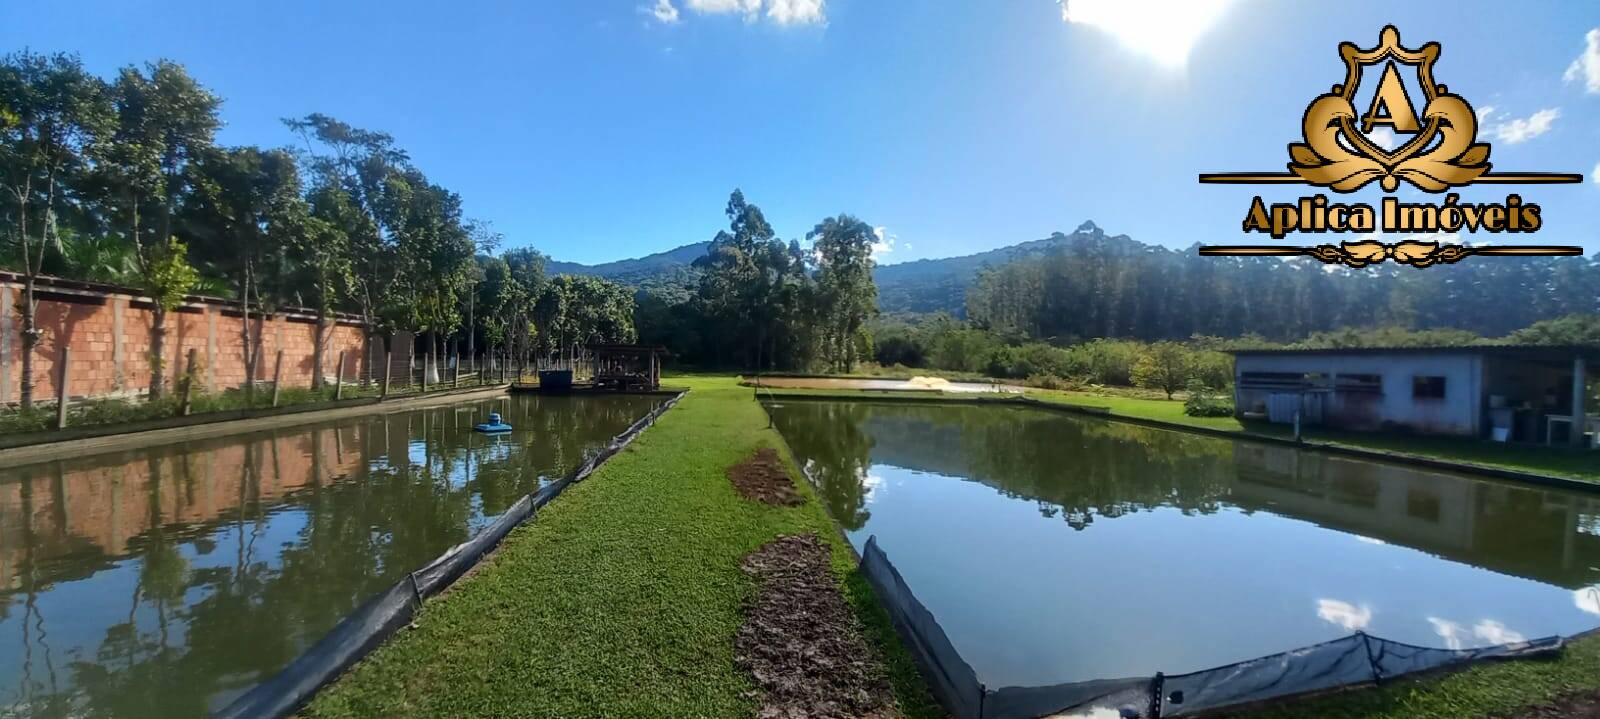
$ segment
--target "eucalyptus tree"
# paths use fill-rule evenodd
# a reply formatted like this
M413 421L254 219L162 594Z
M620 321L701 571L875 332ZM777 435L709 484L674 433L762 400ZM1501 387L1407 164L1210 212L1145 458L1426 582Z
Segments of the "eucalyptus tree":
M466 318L465 326L466 356L470 362L476 359L476 342L479 326L477 319L477 301L480 293L479 288L486 279L485 261L490 259L490 254L503 242L503 235L494 231L491 222L480 220L472 220L467 223L467 231L474 246L476 255L468 268Z
M78 57L62 54L46 56L22 51L0 58L0 183L0 228L7 251L19 265L23 279L22 298L17 302L22 324L22 345L20 401L24 409L32 408L34 388L33 359L43 332L38 326L36 284L50 246L61 246L57 222L60 206L71 198L73 176L81 174L98 139L110 130L113 113L102 82L85 71Z
M332 316L348 293L352 283L353 258L350 251L350 236L346 228L360 223L354 222L354 208L350 205L346 194L321 186L310 195L309 212L290 211L289 217L303 218L302 224L289 234L289 252L297 278L296 286L300 288L299 303L312 305L316 313L316 334L313 346L313 389L323 388L326 347Z
M202 155L193 170L196 190L180 219L200 263L231 280L241 315L241 341L246 372L246 392L252 393L260 362L262 321L251 322L252 308L265 312L286 302L285 290L290 286L289 252L310 233L309 211L300 195L301 186L294 156L283 150L262 150L256 147L215 148Z
M403 213L395 234L399 267L399 285L406 293L406 302L397 309L407 327L425 334L430 351L442 351L444 339L460 325L462 302L470 285L470 271L477 251L472 237L463 223L459 196L429 181L415 168L407 168L401 175L406 190L398 195Z
M221 100L194 80L181 65L162 59L143 68L122 68L111 88L116 111L116 127L98 163L111 192L115 212L135 252L142 288L153 297L181 299L197 279L184 254L184 245L173 237L173 218L195 190L193 164L213 148L214 135L220 124L218 110ZM165 318L177 301L157 301L152 309L150 335L150 398L159 399L165 392ZM146 225L146 214L154 214L154 219Z
M823 357L835 371L851 371L858 356L867 355L863 334L866 321L877 312L877 290L873 277L874 261L871 253L877 234L869 224L848 215L826 218L806 237L813 242L817 306L817 319Z
M508 250L502 256L508 267L512 279L519 288L519 302L515 307L516 317L508 326L509 331L506 339L508 356L526 358L531 352L538 351L547 355L557 347L551 340L553 336L547 331L539 331L564 313L565 297L558 295L546 296L550 289L546 272L547 258L537 250L525 247Z
M313 184L325 191L341 193L347 197L343 202L354 211L340 214L337 225L345 234L352 260L349 277L349 299L354 302L363 321L363 357L371 359L373 341L393 325L393 304L404 296L398 294L401 264L398 257L396 236L405 212L398 197L410 188L401 175L409 159L387 133L361 129L317 112L302 118L283 120L284 124L302 137L309 170L317 177ZM371 371L364 373L364 382L371 379Z

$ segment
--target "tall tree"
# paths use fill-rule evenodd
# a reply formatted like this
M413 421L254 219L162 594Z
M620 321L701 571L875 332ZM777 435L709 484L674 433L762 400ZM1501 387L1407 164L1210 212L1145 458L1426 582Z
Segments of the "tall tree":
M172 253L182 244L173 242L173 218L194 187L192 164L210 149L218 126L220 99L197 83L181 65L163 60L147 65L143 71L133 66L122 69L112 88L117 112L117 127L101 163L117 197L123 226L134 249L144 289L151 294L169 294L176 289L167 283L188 273L172 273L173 265L185 259ZM150 335L150 398L159 399L165 392L165 362L166 314L171 310L158 301L152 309ZM144 222L146 214L154 214L153 227Z
M283 119L284 124L302 137L309 167L318 177L317 186L344 193L355 212L341 216L339 227L345 234L352 260L349 291L363 321L363 357L370 361L375 339L393 329L391 305L402 297L398 284L400 268L395 237L404 215L404 205L397 197L409 187L400 174L408 164L407 154L396 146L388 133L360 129L318 112L300 119ZM370 381L374 373L369 369L363 373L363 383Z
M49 247L61 244L56 222L58 210L70 193L69 179L83 170L93 143L111 127L112 111L102 83L84 70L78 57L62 54L47 56L25 52L8 55L0 62L0 175L5 185L0 207L6 248L21 266L24 287L17 305L22 322L22 373L19 399L24 408L32 408L34 388L33 357L42 336L37 320L36 285Z
M863 335L866 321L877 312L877 289L872 275L875 264L871 252L878 235L870 225L847 214L823 220L807 237L813 242L818 304L817 313L823 357L835 371L851 372L858 357L868 354Z
M264 313L283 303L291 278L287 259L291 249L309 241L307 235L312 234L307 208L301 198L299 176L293 156L282 150L263 151L255 146L208 150L194 166L195 194L181 218L181 225L191 237L199 262L231 280L242 317L241 337L246 373L245 391L252 394L260 365L262 318L252 323L252 308Z

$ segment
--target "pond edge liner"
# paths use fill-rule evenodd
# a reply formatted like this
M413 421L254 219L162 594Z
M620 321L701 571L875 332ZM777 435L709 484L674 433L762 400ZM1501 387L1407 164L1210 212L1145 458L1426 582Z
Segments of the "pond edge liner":
M1232 715L1240 711L1297 702L1341 691L1377 686L1396 679L1451 672L1490 662L1552 657L1562 652L1567 643L1600 635L1600 626L1568 637L1552 636L1481 648L1457 650L1424 647L1373 636L1362 631L1340 638L1220 666L1181 674L1078 681L1044 686L987 688L953 645L931 612L918 600L873 536L864 545L860 567L916 662L933 695L954 719L1025 719L1093 708L1136 708L1143 719Z
M1247 441L1346 456L1373 461L1479 476L1600 495L1600 482L1485 465L1432 458L1401 452L1389 452L1321 441L1301 441L1249 431L1232 431L1114 413L1109 408L1048 402L1025 396L989 397L957 397L920 395L897 397L892 394L898 390L886 390L873 395L773 394L768 387L768 401L803 401L888 402L989 406L993 405L1027 407L1062 413L1092 417L1153 428L1242 441Z
M671 396L663 404L641 417L570 474L518 499L511 507L470 539L450 549L358 607L318 641L272 677L257 684L211 715L214 719L277 718L289 716L305 706L322 689L331 684L400 629L409 625L426 599L442 592L485 557L515 528L534 517L537 512L573 484L583 481L680 401L688 389Z

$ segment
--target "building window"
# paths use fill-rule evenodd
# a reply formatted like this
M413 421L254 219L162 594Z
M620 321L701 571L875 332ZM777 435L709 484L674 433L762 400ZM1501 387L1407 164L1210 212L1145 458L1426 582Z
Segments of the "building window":
M1444 399L1446 390L1446 378L1441 376L1414 376L1413 381L1413 398L1418 399Z
M1335 387L1336 391L1350 393L1375 394L1382 395L1382 376L1375 374L1339 374L1336 378Z

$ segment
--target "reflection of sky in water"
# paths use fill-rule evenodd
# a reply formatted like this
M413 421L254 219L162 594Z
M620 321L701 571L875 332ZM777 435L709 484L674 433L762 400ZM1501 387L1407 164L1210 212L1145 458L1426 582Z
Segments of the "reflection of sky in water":
M1035 685L1077 680L1191 671L1338 638L1356 630L1407 643L1444 648L1479 647L1593 627L1600 610L1600 589L1574 591L1480 568L1374 538L1350 534L1296 518L1226 506L1212 513L1191 513L1165 506L1096 522L1086 531L1074 531L1059 517L1043 516L1040 503L1004 494L981 483L874 462L867 470L866 525L848 534L859 547L871 534L988 686Z

